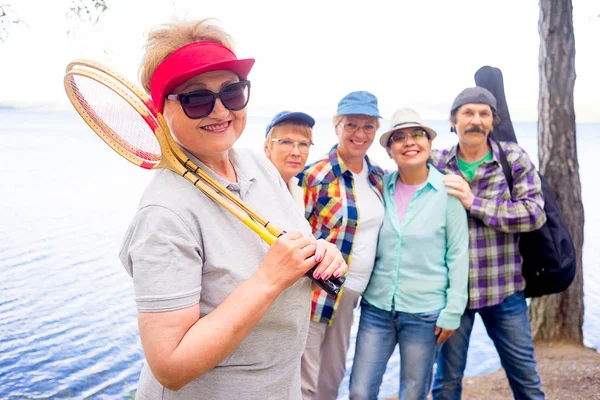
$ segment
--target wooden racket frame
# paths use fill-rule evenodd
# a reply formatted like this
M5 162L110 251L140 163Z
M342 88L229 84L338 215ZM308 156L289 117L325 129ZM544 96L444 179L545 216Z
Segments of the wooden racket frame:
M207 174L196 166L197 170L204 174L198 174L185 167L181 160L174 154L173 148L169 144L169 138L173 145L182 155L183 153L174 142L168 133L165 133L144 102L139 99L136 93L123 87L122 82L118 82L95 71L91 69L79 68L70 63L64 78L64 83L67 94L72 103L79 114L101 139L120 155L136 165L144 167L132 153L132 147L119 138L117 134L103 122L91 115L82 107L74 89L71 84L71 78L75 76L81 76L94 80L112 90L136 110L153 130L161 150L160 162L151 168L165 168L183 177L232 214L261 237L267 244L272 245L277 237L263 226L256 222L250 215L234 205L216 192L208 183L203 181L200 176ZM220 188L219 192L226 191L232 197L236 197L219 184Z
M147 110L145 114L150 114L156 121L164 133L164 137L166 144L173 154L182 164L187 169L205 180L209 185L243 210L257 222L267 229L271 234L278 238L285 231L275 226L255 211L246 203L233 194L193 162L179 147L174 141L171 135L170 130L163 116L158 110L148 95L135 84L118 72L98 62L86 59L75 59L66 68L67 74L74 68L79 67L83 67L103 73L116 80L134 94L145 106Z

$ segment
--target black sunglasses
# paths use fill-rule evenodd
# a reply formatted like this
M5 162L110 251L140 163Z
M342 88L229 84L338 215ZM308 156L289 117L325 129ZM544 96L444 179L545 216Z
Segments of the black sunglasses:
M230 84L222 88L220 92L216 93L209 90L200 90L182 94L171 94L166 96L167 99L179 101L185 114L192 119L198 119L206 117L213 111L217 98L220 98L223 106L232 111L239 111L246 107L249 100L250 88L250 81L245 80Z

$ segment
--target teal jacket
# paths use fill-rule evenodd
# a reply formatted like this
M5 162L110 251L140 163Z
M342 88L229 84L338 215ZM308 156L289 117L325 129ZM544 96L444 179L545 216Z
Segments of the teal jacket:
M368 286L363 296L370 304L382 310L417 313L441 310L436 326L447 329L455 329L459 327L461 317L466 307L468 294L469 262L468 246L469 242L466 211L460 201L447 193L442 174L434 168L429 167L427 182L414 194L401 224L399 221L393 196L398 176L397 171L383 177L385 214L384 221L379 234L375 266Z

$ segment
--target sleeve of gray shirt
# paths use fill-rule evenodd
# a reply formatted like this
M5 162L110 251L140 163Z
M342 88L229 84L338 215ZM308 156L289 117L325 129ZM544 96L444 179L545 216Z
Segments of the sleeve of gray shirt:
M203 261L201 247L199 240L188 226L176 213L163 206L149 205L139 210L127 233L120 252L121 261L133 279L137 307L139 312L164 312L186 308L199 303L201 289Z

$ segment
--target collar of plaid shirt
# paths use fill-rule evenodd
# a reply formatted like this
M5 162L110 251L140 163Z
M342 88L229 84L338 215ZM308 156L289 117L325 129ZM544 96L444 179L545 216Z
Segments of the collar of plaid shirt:
M351 174L351 172L345 164L343 160L339 155L336 143L323 159L319 160L308 166L298 176L301 181L305 177L309 178L309 175L315 175L309 181L309 187L320 185L324 185L332 183L339 177L345 174ZM365 154L365 160L367 164L369 173L369 178L372 185L378 188L380 193L382 193L382 178L385 172L382 168L375 164L372 164L368 156ZM318 171L318 175L312 173Z

